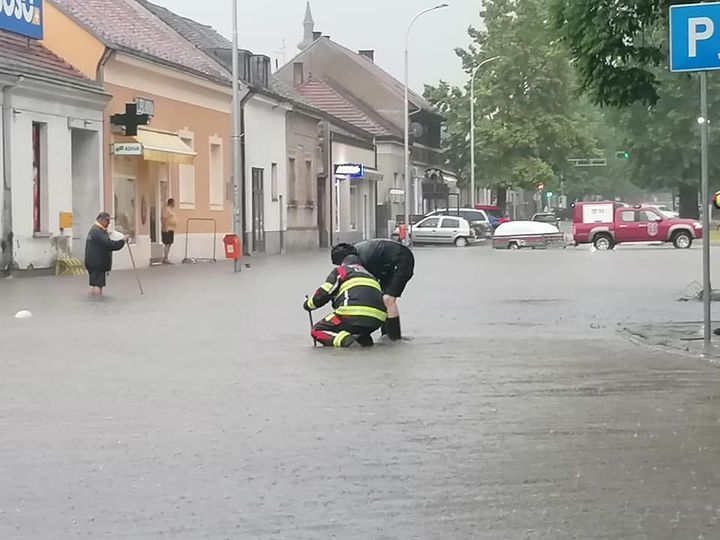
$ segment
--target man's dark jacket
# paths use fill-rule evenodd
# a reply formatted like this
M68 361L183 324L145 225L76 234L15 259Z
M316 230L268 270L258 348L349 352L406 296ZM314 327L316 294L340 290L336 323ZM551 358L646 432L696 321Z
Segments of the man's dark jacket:
M112 267L112 252L121 250L126 245L124 240L113 241L110 237L108 231L97 224L91 228L86 241L85 260L85 266L89 271L102 272L109 272Z

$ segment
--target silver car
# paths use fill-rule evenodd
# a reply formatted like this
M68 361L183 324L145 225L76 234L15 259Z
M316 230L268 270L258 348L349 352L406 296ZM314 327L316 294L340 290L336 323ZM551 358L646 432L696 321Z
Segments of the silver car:
M450 210L444 209L439 209L429 213L425 217L444 215L451 216L459 216L467 220L475 232L477 238L483 238L491 236L493 228L488 215L484 210L469 208L451 208Z
M475 242L476 236L474 231L467 220L461 217L455 216L429 216L416 223L411 229L411 237L414 244L453 244L458 247L465 247Z

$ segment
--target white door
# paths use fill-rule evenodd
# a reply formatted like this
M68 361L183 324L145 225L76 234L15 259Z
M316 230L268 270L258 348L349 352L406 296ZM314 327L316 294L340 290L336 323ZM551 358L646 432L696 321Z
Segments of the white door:
M438 240L438 228L440 224L440 218L431 217L420 221L412 229L412 238L414 243L436 243Z
M452 243L454 238L459 232L461 223L460 218L448 218L444 218L441 226L437 234L439 242L446 243Z

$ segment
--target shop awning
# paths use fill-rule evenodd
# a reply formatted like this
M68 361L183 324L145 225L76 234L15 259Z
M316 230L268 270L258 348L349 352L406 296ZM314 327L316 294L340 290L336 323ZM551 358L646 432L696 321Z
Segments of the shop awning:
M189 165L193 164L196 153L177 135L173 133L147 130L138 130L135 139L143 145L143 156L145 160L167 163L178 164L185 164Z

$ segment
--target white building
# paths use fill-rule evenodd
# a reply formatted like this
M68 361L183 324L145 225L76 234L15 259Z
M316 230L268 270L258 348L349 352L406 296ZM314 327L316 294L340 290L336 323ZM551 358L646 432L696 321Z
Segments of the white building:
M377 186L382 177L376 170L377 164L376 149L372 143L368 144L361 139L338 133L336 128L331 135L332 145L332 157L334 175L332 189L332 213L333 233L332 237L333 243L344 242L352 243L376 237L375 215L377 196ZM357 175L352 174L358 169L362 170Z
M248 238L248 246L253 252L264 253L280 253L283 236L287 228L287 181L286 120L288 111L293 110L291 105L261 94L253 94L243 109L243 126L245 153L245 228Z
M378 174L375 220L376 235L389 235L397 217L403 214L407 202L411 214L421 215L430 210L456 202L457 184L454 173L447 169L442 149L441 137L443 117L426 99L411 90L409 94L411 165L410 170L409 193L405 193L404 100L404 85L376 64L374 51L368 49L355 52L315 31L311 10L308 3L303 24L303 39L299 45L300 53L277 71L277 77L308 99L315 107L364 130L372 136L377 155L376 166Z
M2 257L0 263L1 270L27 270L51 268L59 257L82 257L85 236L102 207L103 156L102 149L103 110L109 98L99 87L37 42L18 35L0 31L0 102L2 109L0 120L0 163L3 178L0 211ZM61 222L61 214L72 222Z

